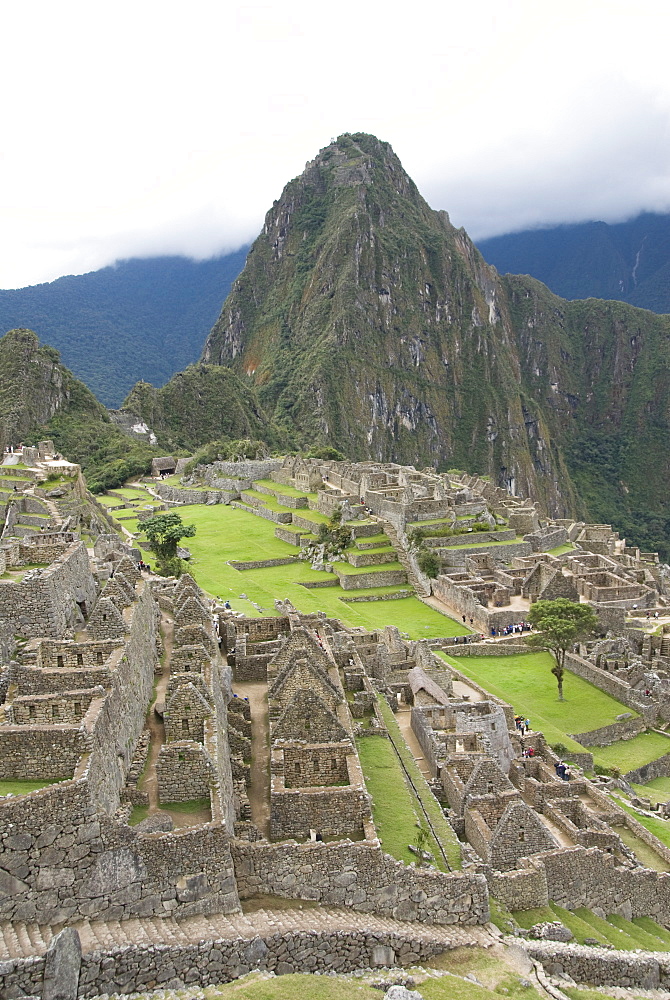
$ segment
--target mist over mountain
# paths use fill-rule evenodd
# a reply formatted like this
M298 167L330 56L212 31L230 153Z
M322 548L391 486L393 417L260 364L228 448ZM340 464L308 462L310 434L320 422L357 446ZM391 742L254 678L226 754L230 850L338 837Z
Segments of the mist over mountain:
M670 468L670 319L615 301L565 301L532 277L500 275L487 264L465 232L426 204L389 145L367 134L346 135L324 148L274 204L204 348L203 361L228 367L254 387L269 419L291 434L297 446L328 443L350 456L483 472L515 493L539 498L549 512L608 521L644 547L668 549L670 514L666 483Z
M19 327L35 330L41 341L59 350L63 362L108 407L118 407L132 386L142 379L159 386L199 357L204 341L236 276L245 264L246 246L236 252L201 262L184 257L133 258L85 275L62 277L52 282L14 290L0 290L0 333Z
M555 293L567 299L590 298L617 299L659 313L670 313L670 214L644 213L629 221L616 224L592 222L523 231L478 241L478 248L488 263L493 264L500 273L529 274L545 283Z

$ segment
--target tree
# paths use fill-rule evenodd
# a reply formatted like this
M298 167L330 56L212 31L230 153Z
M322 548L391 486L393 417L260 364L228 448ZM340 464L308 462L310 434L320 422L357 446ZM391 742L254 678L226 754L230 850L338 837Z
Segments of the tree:
M528 614L528 619L539 632L527 638L526 643L534 648L550 650L556 660L552 672L557 680L559 701L563 701L563 684L565 653L578 640L587 637L593 633L598 624L597 616L589 604L581 604L565 598L558 598L554 600L538 601L532 605Z
M439 575L441 568L441 561L437 553L423 545L418 549L417 562L422 573L423 573L431 579L435 579Z
M184 525L179 515L175 512L168 512L155 515L142 522L141 527L151 544L152 549L156 553L158 566L163 575L180 575L181 569L181 561L177 555L178 542L183 538L195 536L196 530L195 525Z

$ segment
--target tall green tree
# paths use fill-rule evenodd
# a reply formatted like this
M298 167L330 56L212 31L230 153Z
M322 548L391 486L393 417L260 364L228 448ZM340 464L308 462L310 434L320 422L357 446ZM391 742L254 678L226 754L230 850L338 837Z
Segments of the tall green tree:
M577 641L593 634L598 624L598 619L590 605L578 603L565 598L558 598L554 600L538 601L530 607L528 619L539 632L526 638L527 644L537 649L549 650L554 656L555 664L551 671L557 679L559 701L564 701L563 692L564 665L566 651Z
M162 574L179 576L182 568L181 561L177 555L178 544L182 538L195 536L196 530L195 525L185 525L176 512L167 512L154 515L141 523L141 527L149 540L153 550L156 554L158 567Z

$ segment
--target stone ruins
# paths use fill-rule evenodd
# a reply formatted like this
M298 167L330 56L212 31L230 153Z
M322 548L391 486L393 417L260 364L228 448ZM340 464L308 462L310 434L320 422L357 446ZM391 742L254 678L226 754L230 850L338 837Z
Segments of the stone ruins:
M274 616L243 617L205 595L189 574L169 580L140 571L140 551L111 530L107 513L87 492L77 466L50 458L53 447L45 441L21 465L1 468L4 526L0 547L0 781L35 784L0 797L0 998L41 995L61 948L76 966L78 996L225 982L257 967L285 973L412 963L483 935L491 896L510 911L556 904L630 916L649 915L670 925L670 876L643 867L619 834L632 831L670 863L670 851L579 770L567 782L557 772L558 757L540 731L519 732L512 710L438 655L453 648L453 639L410 641L393 626L367 632L321 613L301 614L288 600L277 600ZM159 482L155 490L167 506L189 501L240 503L245 490L262 478L317 494L314 508L329 516L336 508L360 541L384 530L403 569L377 572L375 585L399 586L435 600L457 619L466 616L483 635L459 649L460 655L519 652L520 638L487 643L493 634L522 620L532 601L560 596L588 601L598 614L603 635L568 654L568 668L632 708L611 727L576 736L583 745L602 746L670 719L670 634L648 635L625 620L668 609L667 577L656 556L625 544L609 526L548 519L532 501L516 498L480 479L384 465L295 459L214 463L180 486ZM425 786L415 790L441 857L406 865L387 854L379 838L360 754L366 739L386 739L402 765L401 730L425 763ZM277 536L299 548L312 525L300 517L308 501L286 496L289 515L255 502L256 515L275 521ZM279 930L271 915L273 897L308 903ZM436 553L442 570L432 582L421 571L417 554L422 546ZM667 759L625 779L634 782L670 772ZM369 586L366 571L339 581L347 591ZM542 961L556 961L558 944L542 942ZM570 757L582 769L594 764L589 752ZM244 903L267 900L252 921ZM576 951L563 965L580 968ZM157 462L157 475L173 467Z

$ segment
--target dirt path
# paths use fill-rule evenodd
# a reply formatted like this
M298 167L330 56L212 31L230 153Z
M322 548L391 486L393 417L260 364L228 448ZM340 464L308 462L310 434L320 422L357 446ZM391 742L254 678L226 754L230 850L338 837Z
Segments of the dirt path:
M156 694L150 706L147 714L146 725L151 734L151 738L146 769L140 785L141 790L147 793L149 800L149 813L154 813L160 809L156 768L156 762L161 748L165 741L165 729L162 717L158 716L154 710L156 704L164 704L170 671L170 664L173 642L173 620L163 613L161 624L161 632L164 646L163 667L156 684Z
M560 847L573 847L575 842L559 827L554 822L544 815L539 815L539 818L558 842Z
M418 740L411 727L411 708L407 706L401 706L396 713L396 718L402 734L421 772L425 778L430 779L433 777Z
M267 682L235 682L232 689L239 697L248 699L251 708L252 752L250 783L248 791L252 820L267 839L270 834L270 756L269 721L267 695Z

